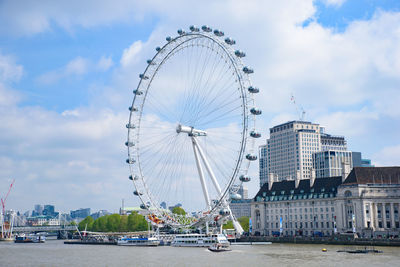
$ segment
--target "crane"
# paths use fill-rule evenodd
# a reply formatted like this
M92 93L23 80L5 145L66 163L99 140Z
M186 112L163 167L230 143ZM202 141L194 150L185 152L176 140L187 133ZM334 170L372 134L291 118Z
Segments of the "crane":
M292 92L291 96L291 100L293 104L294 104L296 108L296 111L299 115L300 111L299 113L299 107L301 111L301 115L299 116L299 120L302 121L304 121L305 117L305 114L306 112L301 105L296 104L295 98Z
M6 201L10 192L15 181L15 179L13 179L13 180L6 195L4 199L2 198L1 197L2 210L4 216L5 214L5 207Z

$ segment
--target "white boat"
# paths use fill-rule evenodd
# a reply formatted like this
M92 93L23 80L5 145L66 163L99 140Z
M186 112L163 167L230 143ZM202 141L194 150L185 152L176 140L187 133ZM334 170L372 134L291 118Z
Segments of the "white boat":
M216 243L225 244L229 245L230 244L225 235L221 234L208 234L210 235L204 234L179 234L181 235L176 235L171 245L177 247L210 247L211 245Z
M122 237L117 240L117 245L124 246L157 246L160 244L160 240L158 238L154 237Z
M46 237L43 235L39 235L33 234L27 235L23 234L21 235L17 235L15 238L14 242L17 243L43 243L46 241Z
M231 251L231 249L229 245L229 243L215 243L213 244L207 249L213 252L218 252Z

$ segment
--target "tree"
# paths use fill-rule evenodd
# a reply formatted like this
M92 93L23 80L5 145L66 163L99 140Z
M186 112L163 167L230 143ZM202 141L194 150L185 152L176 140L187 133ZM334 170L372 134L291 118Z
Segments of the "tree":
M248 232L249 230L249 217L245 216L241 216L243 217L238 218L238 220L242 227L245 232Z
M223 229L233 229L234 228L233 223L230 219L229 221L228 221L223 225Z
M117 232L119 229L121 218L119 214L114 214L107 216L106 228L108 230L106 231Z
M186 214L185 210L181 207L177 206L175 206L172 211L172 213L180 215L186 215Z
M136 212L132 212L128 217L127 227L129 231L142 231L147 230L148 226L147 222L144 216L141 215Z
M96 230L96 231L101 232L107 232L107 217L110 215L107 215L100 217L97 219L96 218L95 224L97 221Z
M120 220L119 229L118 231L121 232L127 232L128 230L128 216L126 215L122 215Z
M91 231L93 227L94 221L94 220L91 216L87 216L85 219L80 222L78 226L80 231L87 229L85 230Z

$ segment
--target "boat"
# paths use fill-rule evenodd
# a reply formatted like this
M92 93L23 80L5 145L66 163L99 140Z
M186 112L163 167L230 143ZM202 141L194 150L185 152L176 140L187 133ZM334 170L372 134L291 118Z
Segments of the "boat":
M34 234L28 235L22 234L24 235L17 235L15 238L14 242L17 243L44 243L46 239L46 237L42 235L36 235Z
M373 248L370 248L364 247L364 249L349 249L339 250L336 252L344 252L354 254L360 254L377 253L383 253L383 251L377 250Z
M160 244L160 240L158 238L154 237L140 237L142 236L136 237L128 237L124 236L126 237L122 237L117 240L117 245L122 246L157 246Z
M231 251L231 249L229 245L229 243L216 243L212 244L209 248L208 246L208 250L212 251L213 252L220 252Z
M225 235L223 234L177 234L171 244L171 246L180 247L209 247L214 244L218 243L223 244L230 244Z

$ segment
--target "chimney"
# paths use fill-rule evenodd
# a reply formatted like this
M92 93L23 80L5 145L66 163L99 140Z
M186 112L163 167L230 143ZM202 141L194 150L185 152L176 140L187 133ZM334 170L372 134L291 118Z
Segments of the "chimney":
M275 177L274 173L269 173L268 180L268 190L272 190L271 189L274 182L274 175Z
M350 169L350 164L347 160L343 159L342 162L342 183L343 183L349 174L351 170Z
M310 171L311 171L310 186L311 187L313 186L316 178L316 173L315 169L311 168Z
M300 171L298 169L296 173L295 184L295 188L298 188L299 184L299 183L301 179Z

